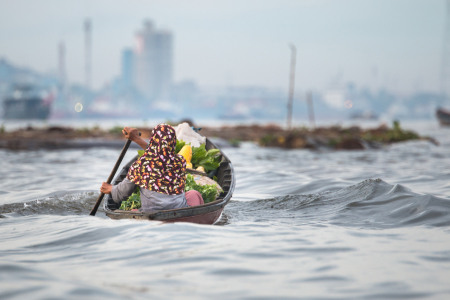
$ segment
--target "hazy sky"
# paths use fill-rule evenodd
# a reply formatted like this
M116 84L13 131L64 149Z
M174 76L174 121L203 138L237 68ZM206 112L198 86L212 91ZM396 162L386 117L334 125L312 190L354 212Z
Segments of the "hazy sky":
M438 91L444 34L445 0L346 0L262 1L231 0L223 1L168 0L160 1L138 0L117 1L107 0L0 0L0 56L18 65L29 66L39 71L45 72L57 69L57 47L60 40L66 43L66 61L68 77L71 82L84 82L84 47L83 22L86 17L92 18L93 34L93 82L95 87L100 87L120 74L120 56L123 48L133 46L135 32L141 28L145 19L152 19L157 27L171 30L174 35L174 81L192 79L202 86L251 85L287 88L290 56L289 43L297 45L297 70L296 89L324 89L337 88L349 80L360 86L378 87L385 86L397 92L406 93L422 90Z

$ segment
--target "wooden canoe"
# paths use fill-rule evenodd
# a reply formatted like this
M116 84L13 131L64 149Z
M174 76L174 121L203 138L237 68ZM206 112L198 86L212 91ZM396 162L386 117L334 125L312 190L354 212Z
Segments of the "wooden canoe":
M231 198L234 191L236 181L233 167L231 162L225 154L221 150L221 162L219 168L214 173L220 186L222 187L223 191L214 202L207 203L202 205L184 208L168 210L149 212L129 211L119 210L117 205L113 200L111 194L107 195L104 201L104 209L107 216L113 219L135 219L154 220L166 222L189 222L201 224L214 224L220 217L225 206ZM120 172L114 179L112 184L117 185L126 177L128 170L131 165L137 158L136 156L126 164ZM206 150L218 148L208 139L206 139Z

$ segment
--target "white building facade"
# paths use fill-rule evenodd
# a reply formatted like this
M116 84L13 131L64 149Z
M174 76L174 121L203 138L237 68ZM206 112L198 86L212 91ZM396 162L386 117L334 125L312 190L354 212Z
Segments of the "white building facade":
M171 32L163 30L156 30L152 22L149 21L145 22L143 30L136 33L136 45L134 50L133 73L133 79L135 87L139 89L146 97L152 100L164 100L170 98L170 91L172 84L173 41Z

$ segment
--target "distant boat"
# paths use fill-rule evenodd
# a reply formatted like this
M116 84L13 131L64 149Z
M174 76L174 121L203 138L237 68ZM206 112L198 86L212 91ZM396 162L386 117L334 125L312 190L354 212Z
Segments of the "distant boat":
M436 115L441 125L450 125L450 111L440 108L438 108L436 112Z
M219 114L218 118L224 120L244 120L249 118L248 116L243 114L237 113L225 113L220 115Z
M370 111L363 111L365 112L359 111L357 111L350 115L350 119L357 120L377 120L378 118L378 117L374 112Z
M7 94L3 102L3 115L4 119L39 119L43 120L48 118L53 100L53 96L50 94L32 85L14 85Z

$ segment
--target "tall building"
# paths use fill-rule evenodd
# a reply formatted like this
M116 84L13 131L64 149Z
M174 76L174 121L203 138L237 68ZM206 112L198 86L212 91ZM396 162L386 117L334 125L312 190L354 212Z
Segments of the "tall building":
M84 24L85 36L85 73L86 87L90 89L92 86L92 43L91 32L92 28L91 21L90 19L86 19Z
M132 49L128 48L123 50L122 55L122 63L121 68L122 78L122 82L125 88L129 88L134 85L133 84L133 75L134 57Z
M172 36L171 32L162 30L157 30L152 22L146 20L143 30L136 34L136 45L134 50L133 73L133 77L134 85L147 97L152 100L159 100L168 99L172 83Z
M59 86L60 90L64 90L66 86L66 76L65 57L65 46L64 42L61 41L58 46L58 76Z

